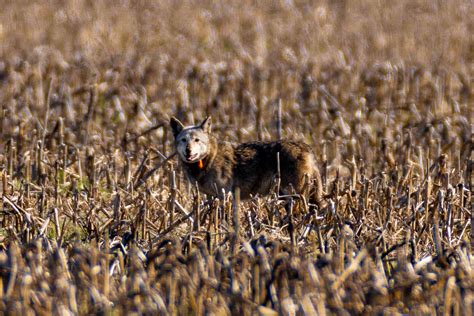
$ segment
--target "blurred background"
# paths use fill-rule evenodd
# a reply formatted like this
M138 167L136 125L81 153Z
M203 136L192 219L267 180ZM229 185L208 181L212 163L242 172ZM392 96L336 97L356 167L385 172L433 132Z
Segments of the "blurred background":
M149 67L166 62L166 58L188 63L193 60L215 62L239 60L265 67L286 65L292 62L326 64L337 61L342 66L357 66L386 61L394 63L406 62L414 64L453 68L459 71L472 60L472 3L468 1L386 1L364 0L355 2L339 0L332 1L118 1L2 1L1 23L2 57L24 57L34 54L38 57L47 48L70 63L80 58L96 61L94 66L98 67L104 63L111 63L114 58L135 60L149 58Z
M51 106L47 119L53 124L62 116L65 120L67 141L80 147L98 142L104 147L115 147L151 128L165 122L170 114L189 123L211 114L221 137L237 141L276 138L275 122L278 105L283 109L283 136L306 139L321 153L323 141L334 143L334 147L327 148L330 162L338 162L353 155L373 161L377 155L363 151L369 147L380 147L382 138L390 144L408 132L417 134L412 139L415 145L433 144L432 158L436 158L449 145L458 144L453 156L467 155L465 145L469 138L469 123L473 101L472 85L474 42L472 35L474 10L471 1L304 1L20 1L2 1L0 16L0 101L5 113L2 125L4 137L13 136L21 123L26 131L40 130L46 114L45 104L51 78ZM163 131L157 128L149 136L161 138ZM432 133L443 134L437 145Z

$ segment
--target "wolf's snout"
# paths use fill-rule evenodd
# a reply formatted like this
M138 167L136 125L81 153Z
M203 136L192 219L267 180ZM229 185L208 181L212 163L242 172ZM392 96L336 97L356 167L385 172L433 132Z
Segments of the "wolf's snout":
M188 157L191 156L191 148L190 147L186 147L185 153L187 158Z
M197 154L196 153L192 153L192 151L190 147L186 147L185 152L185 158L189 161L190 161L196 158L197 156Z

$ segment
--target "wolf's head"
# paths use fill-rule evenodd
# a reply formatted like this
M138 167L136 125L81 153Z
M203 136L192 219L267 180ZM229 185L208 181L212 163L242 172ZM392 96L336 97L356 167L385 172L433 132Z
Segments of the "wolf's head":
M195 163L205 158L209 154L210 146L209 134L211 130L211 118L207 117L200 125L185 127L179 120L174 117L172 117L170 121L170 125L173 133L175 146L177 152L182 160L187 163Z

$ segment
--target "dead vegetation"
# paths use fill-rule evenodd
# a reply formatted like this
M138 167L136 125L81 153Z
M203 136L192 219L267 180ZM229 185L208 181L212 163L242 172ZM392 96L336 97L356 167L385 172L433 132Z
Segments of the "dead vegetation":
M374 1L294 1L196 2L60 1L3 1L0 13L0 167L2 199L0 237L0 311L18 314L89 314L93 313L180 314L414 314L473 314L472 190L473 40L473 7L469 1L400 1L385 3ZM241 141L282 137L301 139L312 145L319 159L325 189L324 206L315 213L308 213L305 198L295 198L292 214L287 214L276 195L235 204L231 196L221 201L203 196L184 180L172 156L171 136L167 124L170 114L190 123L212 114L215 133L225 140Z

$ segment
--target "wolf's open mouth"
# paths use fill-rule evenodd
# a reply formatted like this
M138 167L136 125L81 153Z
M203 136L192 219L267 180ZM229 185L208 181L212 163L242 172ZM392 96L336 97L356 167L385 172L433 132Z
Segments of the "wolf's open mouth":
M196 160L196 159L198 156L198 154L194 154L194 155L187 156L186 159L188 162L192 162L192 161Z

